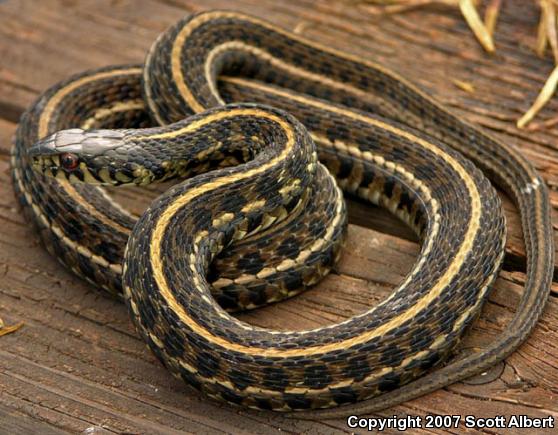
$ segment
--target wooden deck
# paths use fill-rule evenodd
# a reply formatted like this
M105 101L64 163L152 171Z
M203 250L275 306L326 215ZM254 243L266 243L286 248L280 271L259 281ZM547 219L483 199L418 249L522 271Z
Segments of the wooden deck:
M344 419L333 421L298 421L274 414L250 412L209 401L170 376L149 352L132 327L123 305L101 294L66 271L43 248L16 208L9 176L9 147L19 116L41 91L72 73L104 65L141 61L156 35L184 14L206 9L232 8L263 17L312 39L381 62L416 82L468 119L479 124L520 149L541 171L550 187L553 207L558 206L558 129L529 133L515 129L515 120L525 111L552 68L551 59L540 60L533 52L539 11L529 1L508 0L496 30L497 55L490 57L481 50L457 11L441 7L427 8L380 20L354 1L192 0L82 0L0 1L0 271L0 317L8 324L25 321L23 329L0 338L0 434L117 433L351 433ZM366 309L391 291L414 263L419 249L407 230L380 211L353 205L348 249L353 255L344 257L336 272L314 289L293 300L240 316L247 322L274 328L312 327L338 321ZM502 373L489 383L461 383L379 414L469 414L481 417L524 414L534 417L558 416L558 286L554 287L545 315L530 339L501 366ZM523 288L525 260L517 213L507 200L506 205L510 230L505 266L482 316L462 346L479 347L494 339L511 318ZM146 204L133 189L125 192L127 202L138 211ZM474 430L461 426L450 433L499 433L498 429ZM542 112L542 117L556 116L558 97ZM472 83L475 92L467 92L455 85L455 79ZM506 433L530 433L517 428ZM437 432L425 428L414 433Z

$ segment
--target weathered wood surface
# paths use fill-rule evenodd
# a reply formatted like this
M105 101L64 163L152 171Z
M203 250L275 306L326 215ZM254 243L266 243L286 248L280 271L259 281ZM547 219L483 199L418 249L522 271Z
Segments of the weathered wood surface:
M531 2L507 1L496 31L497 55L490 57L481 51L457 12L446 8L428 8L388 18L373 17L359 2L340 1L176 0L26 1L0 1L0 255L0 317L8 324L24 321L26 326L17 332L0 338L0 433L222 433L325 433L352 432L343 421L296 421L279 415L235 409L209 401L171 377L149 352L134 332L123 305L102 295L67 272L41 248L37 238L16 209L9 177L9 145L19 115L42 90L73 73L96 66L141 61L157 34L185 13L214 8L230 8L252 13L318 41L382 62L413 80L466 117L520 148L543 174L550 187L553 206L558 206L558 158L556 129L531 133L516 130L514 122L532 101L553 63L537 58L532 51L538 14ZM308 328L337 321L374 305L400 282L415 260L419 248L407 231L380 211L355 205L351 206L353 222L364 226L351 225L347 252L336 272L315 288L294 300L242 315L242 319L258 325L276 328ZM379 414L469 414L484 416L521 414L558 417L558 289L556 285L543 319L527 343L507 359L502 374L492 382L480 385L461 383ZM506 206L510 229L506 266L481 317L462 346L479 347L495 338L512 316L525 281L523 248L517 214L508 200ZM140 211L143 203L131 189L125 194L127 203ZM452 79L471 82L476 91L468 94L454 85ZM554 100L541 115L551 117L558 107ZM462 427L455 432L478 432Z

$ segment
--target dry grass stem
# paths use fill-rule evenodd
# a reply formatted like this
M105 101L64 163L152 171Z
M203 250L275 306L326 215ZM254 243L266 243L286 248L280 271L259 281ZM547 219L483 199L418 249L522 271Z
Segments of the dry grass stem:
M409 10L432 5L441 5L453 7L459 7L463 16L480 43L486 51L493 53L495 49L492 37L500 8L501 0L492 0L487 8L484 23L481 19L478 13L477 8L480 0L368 0L367 3L377 7L368 8L369 12L376 14L393 14L405 12Z
M5 326L4 322L0 318L0 337L14 332L20 329L24 324L23 322L20 322L14 325L10 326Z
M541 11L541 15L538 26L537 32L537 36L536 51L539 56L543 58L546 47L548 43L548 35L546 23L547 23L548 8L546 6L546 2L540 2Z
M494 34L495 29L500 9L502 4L502 0L491 0L485 11L484 24L488 32L492 37Z
M558 42L556 26L556 6L552 0L544 0L541 2L541 6L546 5L545 8L547 9L546 20L547 37L551 47L553 56L556 64L558 61Z
M556 24L557 10L558 0L539 0L539 5L541 9L541 16L539 22L537 40L536 51L539 56L543 56L547 45L550 45L554 59L555 64L558 64L558 38ZM533 104L528 110L517 122L517 128L524 128L533 120L536 115L548 102L552 98L558 84L558 67L556 67L551 74ZM529 128L531 130L536 130L553 126L556 123L551 120L539 123Z
M464 91L468 93L474 93L475 91L474 85L470 82L457 79L453 79L452 81L455 86Z
M442 5L459 8L464 18L479 42L488 53L495 53L495 48L493 37L498 17L503 4L503 0L489 0L485 12L483 22L478 11L479 0L365 0L369 4L374 4L383 13L398 13L430 5ZM538 25L536 45L535 49L537 54L542 57L547 46L551 47L552 54L556 65L558 65L558 37L557 22L558 0L536 0L541 10L541 17ZM551 74L533 104L521 118L516 122L517 128L525 128L552 97L558 84L558 66ZM545 128L558 124L558 117L529 127L530 130ZM456 80L452 82L459 88L467 92L474 92L474 87L469 83Z
M460 0L459 5L462 14L479 42L487 52L494 53L495 49L493 39L490 32L481 19L475 6L472 0Z
M558 65L553 71L547 80L541 91L533 104L529 109L517 122L517 128L524 128L547 103L553 95L555 91L558 84Z
M435 5L452 6L454 7L458 6L460 0L368 0L367 3L378 6L368 10L376 14L395 14L409 11L413 9L420 8L426 6Z

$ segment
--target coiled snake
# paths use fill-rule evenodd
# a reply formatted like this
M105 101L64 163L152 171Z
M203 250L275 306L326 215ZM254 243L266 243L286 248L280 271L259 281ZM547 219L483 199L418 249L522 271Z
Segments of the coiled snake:
M379 396L351 407L352 414L376 410L413 398L480 372L507 356L526 338L542 312L549 291L553 269L553 248L547 191L542 179L518 152L457 117L402 78L380 66L307 41L261 20L234 12L212 11L185 18L161 35L149 52L145 65L109 67L76 76L47 90L23 116L16 135L12 159L14 188L26 214L37 224L47 248L78 275L114 293L122 292L138 331L171 372L212 397L253 408L283 411L326 408ZM421 256L402 284L378 306L338 324L308 331L270 331L242 323L224 311L254 307L291 296L326 274L338 255L347 221L341 195L323 163L346 193L388 208L415 229L422 241ZM498 272L504 254L505 224L501 206L494 189L478 169L461 155L470 159L513 198L520 209L526 245L528 281L517 313L506 330L487 349L420 377L428 369L445 360L480 309ZM188 177L158 198L137 221L96 186L85 184L146 184L175 177ZM308 414L326 418L347 413L342 409ZM151 128L148 113L160 126Z

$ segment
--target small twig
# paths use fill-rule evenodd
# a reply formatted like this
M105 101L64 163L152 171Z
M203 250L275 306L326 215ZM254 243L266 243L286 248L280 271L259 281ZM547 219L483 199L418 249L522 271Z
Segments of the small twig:
M368 0L366 3L377 5L374 9L379 11L380 14L395 14L405 12L426 6L434 5L438 4L439 5L457 7L459 0Z
M556 24L557 26L557 0L539 0L539 5L541 9L541 16L539 21L538 30L536 51L539 56L543 56L548 43L551 48L555 63L558 64L558 38ZM558 67L555 67L532 106L529 109L517 122L517 128L525 128L533 119L536 115L549 101L555 92L558 84ZM536 130L554 125L551 119L550 121L539 123L529 128L529 130Z
M14 332L20 329L24 324L23 322L20 322L14 325L10 326L5 326L4 322L0 318L0 337Z
M517 128L524 128L544 106L550 99L554 93L558 84L558 65L552 72L546 82L536 99L532 106L528 110L517 122Z
M469 26L477 38L479 42L487 52L494 53L495 49L492 37L489 31L481 19L472 0L459 0L459 6L462 13Z
M453 82L455 86L464 91L470 93L474 93L475 91L474 85L470 82L464 81L457 79L453 79L452 82Z
M367 3L376 5L381 8L379 13L394 14L405 12L417 8L437 4L454 7L459 6L462 14L481 45L488 53L493 53L495 49L492 37L501 3L501 0L492 0L487 9L484 24L481 19L476 8L480 0L398 0L368 0Z
M503 0L490 0L485 10L484 21L480 18L477 8L479 1L475 0L364 0L368 3L376 5L384 13L397 13L429 5L438 4L454 7L459 6L461 13L479 42L486 51L490 53L495 52L493 37L499 13L502 7ZM558 32L557 28L558 14L558 0L537 0L541 10L541 15L538 27L536 49L537 54L542 57L547 46L550 45L556 66L558 63ZM531 107L517 122L517 128L525 128L542 108L546 105L554 93L558 84L558 67L551 74ZM455 85L467 92L473 92L474 88L469 83L463 83L458 80L452 80ZM558 122L553 119L532 126L528 129L533 130L554 125Z
M308 28L310 23L307 21L301 21L297 23L293 30L293 33L297 34L301 34Z
M541 8L541 15L538 26L537 33L537 38L536 51L539 56L543 58L546 47L548 43L548 36L546 24L547 22L548 8L546 7L546 3L544 0L539 3Z
M558 63L558 38L556 28L556 8L554 2L551 0L543 0L542 4L546 4L547 11L546 18L546 23L547 37L551 47L555 62Z
M485 14L484 20L484 24L489 34L493 37L498 17L502 4L502 0L491 0L486 9Z

